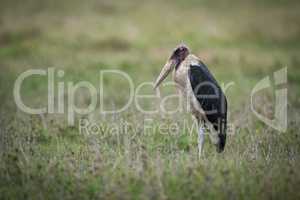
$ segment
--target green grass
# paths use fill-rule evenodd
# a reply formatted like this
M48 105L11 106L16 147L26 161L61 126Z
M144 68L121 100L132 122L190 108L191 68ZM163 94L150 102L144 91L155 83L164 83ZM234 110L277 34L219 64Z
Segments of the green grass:
M300 17L298 1L233 1L229 3L204 0L198 1L128 1L89 1L85 3L78 1L42 1L31 0L24 3L16 0L1 2L0 17L0 199L299 199L300 172L300 137L299 132L300 84ZM99 71L106 69L119 69L131 76L135 85L147 81L154 81L173 48L183 40L208 66L220 83L235 83L226 93L229 105L229 122L236 127L234 134L229 135L225 153L217 154L214 146L206 139L203 158L198 159L196 131L190 132L181 121L186 118L188 125L192 124L191 115L179 113L164 116L142 114L133 106L121 114L104 116L96 112L91 115L76 116L75 127L68 126L66 114L27 115L18 110L13 99L13 86L18 75L28 69L46 69L50 67L64 70L65 76L58 80L62 82L87 80L98 88ZM285 66L288 66L288 130L283 134L267 126L256 118L249 106L251 90L258 81ZM22 87L22 96L27 104L38 107L47 104L47 79L35 77L25 81ZM126 82L115 77L105 80L105 104L110 108L122 106L128 97ZM102 128L99 134L90 135L79 134L78 120L83 117L93 120ZM83 91L77 91L75 98L77 106L86 106L91 98ZM260 94L259 108L263 110L267 104L274 100L269 92ZM177 123L179 130L166 130L163 135L158 129L159 125ZM150 100L140 102L147 108L153 108L156 103ZM173 93L175 88L169 87L162 90L163 95ZM153 129L143 129L144 119L152 118L148 125ZM153 94L152 87L146 87L140 93ZM126 133L124 121L129 121L130 125ZM113 128L120 128L120 132L108 131ZM173 107L175 103L171 102L168 106Z

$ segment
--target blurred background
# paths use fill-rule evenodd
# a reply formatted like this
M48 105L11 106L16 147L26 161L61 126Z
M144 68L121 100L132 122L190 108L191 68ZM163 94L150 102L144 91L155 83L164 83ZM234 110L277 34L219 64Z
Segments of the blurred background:
M187 1L175 0L158 1L130 0L117 1L101 0L80 1L76 0L48 0L44 1L32 0L1 0L0 17L0 193L3 199L53 199L62 198L73 199L110 198L127 199L216 199L254 199L258 198L279 199L299 199L300 168L300 139L299 135L300 87L300 3L296 0L239 0L225 1L191 0ZM198 161L196 134L146 134L141 130L145 116L132 108L119 115L106 117L94 115L85 116L106 127L117 121L126 120L132 123L137 130L116 137L103 135L83 136L79 134L78 127L67 127L66 115L29 115L18 111L13 99L13 86L18 75L29 69L45 69L52 67L65 71L65 76L57 79L64 82L86 80L99 87L99 71L105 69L118 69L128 73L136 85L145 81L154 81L172 50L181 42L187 44L195 55L199 56L221 83L236 83L227 92L229 107L229 120L236 128L234 135L229 136L227 148L224 154L216 154L213 146L208 142L205 146L205 157ZM250 94L256 82L287 66L288 78L288 129L285 133L281 133L267 126L256 118L250 110ZM47 104L47 79L43 77L34 77L25 81L22 87L22 97L25 103L34 107L40 107ZM126 84L117 77L106 80L105 99L108 107L114 108L124 104L129 96ZM273 116L274 93L270 91L261 91L256 100L256 106L264 115ZM162 123L180 122L189 115L175 115L168 116L155 116L153 127ZM78 91L76 98L77 105L84 106L89 104L90 96L83 91ZM154 106L155 102L150 100L143 102L146 107ZM166 88L165 94L175 92L174 87ZM151 86L143 91L147 94L153 94ZM187 129L182 129L179 133L188 133Z

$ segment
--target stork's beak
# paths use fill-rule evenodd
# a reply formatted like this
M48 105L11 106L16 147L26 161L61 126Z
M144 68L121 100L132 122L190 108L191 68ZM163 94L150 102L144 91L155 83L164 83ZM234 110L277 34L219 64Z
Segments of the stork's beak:
M176 60L174 59L169 59L165 65L162 69L159 76L158 77L155 83L154 88L155 89L159 86L164 79L165 79L175 66L176 64Z

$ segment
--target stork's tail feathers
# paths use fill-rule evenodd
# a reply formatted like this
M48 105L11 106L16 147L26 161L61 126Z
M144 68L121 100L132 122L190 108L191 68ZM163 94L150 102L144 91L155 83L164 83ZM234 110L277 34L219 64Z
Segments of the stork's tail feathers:
M221 133L217 136L219 137L219 141L217 145L217 152L220 153L224 151L226 142L226 134Z
M217 144L217 152L220 153L224 151L226 142L226 132L227 126L226 117L224 121L224 118L220 123L220 127L218 135L219 140Z

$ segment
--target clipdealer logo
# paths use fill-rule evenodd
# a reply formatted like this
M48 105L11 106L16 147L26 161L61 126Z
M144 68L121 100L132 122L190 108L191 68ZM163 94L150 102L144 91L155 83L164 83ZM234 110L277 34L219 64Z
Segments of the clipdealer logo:
M66 73L62 70L57 70L53 68L46 69L30 69L20 74L15 81L13 93L15 102L18 108L22 111L28 114L39 114L39 115L47 113L52 114L56 113L61 114L67 113L67 117L68 125L73 126L75 123L75 115L86 115L96 111L103 114L114 114L126 111L133 103L139 112L146 114L153 114L158 113L169 114L173 114L184 111L189 109L189 105L180 94L173 94L162 97L159 90L157 90L151 94L141 94L144 88L154 86L154 82L144 82L135 87L132 78L125 72L118 70L99 70L99 90L89 81L80 81L76 83L70 81L66 82L58 80L63 78ZM269 126L281 132L285 132L287 128L287 88L275 88L275 105L273 106L275 109L275 115L273 119L260 113L255 108L253 99L258 92L264 89L272 88L272 86L269 75L261 80L255 85L250 94L251 106L251 110L257 118ZM47 78L48 88L47 107L33 108L23 102L21 94L22 85L24 81L33 76L42 76ZM110 110L106 110L104 107L104 96L105 90L104 77L108 77L111 75L117 75L121 79L126 80L129 89L128 100L121 108ZM84 108L77 107L75 103L76 93L80 88L87 90L90 96L90 103ZM287 84L287 67L286 67L274 72L274 78L275 86ZM151 99L157 104L154 109L151 110L143 108L142 103L146 99ZM177 99L178 106L176 106L173 110L167 109L167 102L172 100ZM235 84L233 81L226 84L222 84L222 89L225 94L227 90ZM175 82L166 82L161 86L176 86Z

